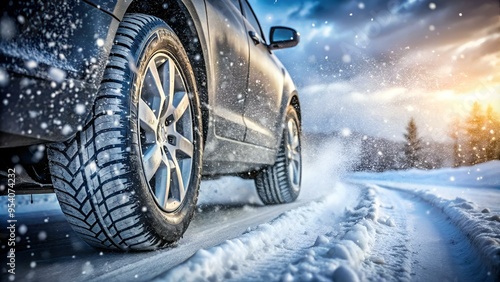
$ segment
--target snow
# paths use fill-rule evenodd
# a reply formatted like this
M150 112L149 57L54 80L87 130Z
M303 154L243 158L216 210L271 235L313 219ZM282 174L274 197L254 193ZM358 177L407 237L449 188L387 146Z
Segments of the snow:
M340 182L336 188L338 194L333 194L318 202L313 202L284 213L276 219L268 223L262 224L240 236L208 249L200 250L186 262L157 279L159 281L177 281L187 277L191 280L224 280L228 279L241 280L244 276L246 280L301 281L308 280L329 281L335 277L344 281L360 281L357 270L361 265L374 242L375 234L375 221L377 217L377 210L374 191L370 189L365 190L360 196L361 200L358 205L345 211L339 223L340 230L334 225L324 225L325 218L343 201L357 200L358 193L347 193L354 187L344 187ZM258 275L248 276L245 265L251 264L255 261L265 261L272 257L281 257L281 253L293 249L292 262L286 262L283 268L273 266L274 271L266 276ZM304 245L304 235L310 242ZM284 269L282 273L276 269Z
M484 264L492 271L487 273L493 277L500 277L500 239L498 235L500 231L500 161L492 161L470 167L448 168L429 171L418 170L400 171L392 171L380 173L356 173L349 176L350 181L363 183L375 189L388 188L408 192L438 209L447 216L449 221L460 230L462 234L466 236ZM478 201L473 202L471 198Z
M52 67L51 67L48 72L49 78L58 83L62 83L66 77L66 72L58 68Z
M50 66L61 71L56 70L55 78L60 78L62 73L60 72L65 71L76 72L76 69L65 60L61 60L45 50L40 51L40 49L36 47L30 46L24 46L21 48L14 44L0 44L0 52L8 57L13 57L22 58L26 61L32 61L35 57L37 61L36 64L44 64Z
M8 85L9 81L9 77L8 73L4 70L0 68L0 86L2 86L3 87Z
M346 173L349 161L348 151L342 142L330 141L323 145L311 146L304 158L308 169L304 170L303 190L297 201L289 205L265 206L259 200L252 181L231 177L202 182L197 212L184 237L172 247L152 253L126 254L103 253L84 246L68 227L62 227L65 223L54 195L34 195L32 205L29 195L16 195L16 211L22 224L18 228L18 236L46 242L47 247L34 246L26 252L35 252L36 259L27 259L25 268L29 269L30 277L49 277L59 266L58 262L65 261L65 271L59 278L75 277L79 282L88 279L103 281L107 279L173 281L183 280L220 281L327 281L456 280L494 280L500 268L500 187L498 176L500 162L495 161L470 167L450 168L428 171L421 170L391 171L380 173ZM77 249L59 252L60 244L77 246L86 253L81 256ZM36 218L36 212L52 210L53 214ZM45 252L54 253L49 262L38 254ZM21 251L20 256L31 257ZM70 235L62 238L58 233ZM41 227L32 224L36 220Z
M500 189L500 162L498 160L467 167L451 168L445 168L433 170L423 170L415 169L404 171L389 171L377 174L367 173L357 173L352 175L353 178L358 179L366 178L372 180L388 180L391 182L408 183L417 184L461 187L476 188L474 187Z
M435 195L428 191L420 190L415 193L420 197L434 206L442 210L450 219L469 239L480 254L484 262L488 265L495 271L494 277L500 277L500 238L497 237L500 233L500 218L499 213L491 214L487 209L480 211L474 203L458 197L454 200L446 200Z
M449 168L431 171L412 170L377 173L356 173L347 175L347 181L361 183L361 189L339 181L329 184L335 188L322 199L289 211L272 221L250 229L243 235L207 249L199 250L195 255L179 266L158 277L156 281L175 281L187 276L191 280L240 280L257 281L261 280L282 281L360 281L368 279L410 280L413 274L422 279L442 279L489 280L500 275L500 241L497 237L500 232L500 216L497 212L500 194L497 173L500 167L500 162L492 162L471 167ZM448 197L459 194L464 187L473 191L492 193L488 198L493 200L476 203L461 197L447 199L440 196L442 189ZM355 201L357 205L346 207L343 213L335 210L336 223L329 222L329 226L316 223L338 207L340 201ZM304 228L310 243L305 245L291 239L297 237L296 232ZM266 271L266 267L261 267L260 274L249 274L255 266L267 263L272 270ZM270 260L283 256L284 249L291 251L284 262ZM317 165L324 164L320 157L315 167L329 170L332 166ZM448 241L458 240L458 245L448 246ZM394 202L403 203L412 207L394 206ZM463 266L463 261L469 261L469 266ZM312 176L313 172L309 171L305 178ZM413 196L395 196L400 193ZM456 181L449 181L453 175ZM431 187L422 191L421 187ZM400 213L406 210L411 214Z

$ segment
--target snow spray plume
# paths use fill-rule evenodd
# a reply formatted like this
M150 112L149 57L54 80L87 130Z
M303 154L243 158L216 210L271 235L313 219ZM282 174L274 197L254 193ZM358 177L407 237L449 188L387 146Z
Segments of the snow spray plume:
M360 142L354 142L347 136L339 136L311 134L304 133L303 160L304 158L303 169L303 177L301 197L311 197L316 198L326 194L333 193L335 184L345 173L349 171L358 158L360 145Z

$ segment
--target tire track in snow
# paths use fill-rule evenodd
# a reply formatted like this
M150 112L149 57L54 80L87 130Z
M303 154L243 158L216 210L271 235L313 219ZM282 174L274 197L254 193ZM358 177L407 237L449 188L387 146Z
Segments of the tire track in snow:
M400 281L414 280L427 281L496 281L492 272L488 270L484 263L483 256L464 233L464 226L459 226L454 222L453 213L444 211L440 204L450 208L456 208L453 201L445 200L446 204L440 201L432 203L429 199L436 199L436 195L431 195L423 191L410 191L393 187L366 184L379 192L382 200L394 203L396 213L405 213L404 217L407 221L406 226L396 224L399 230L406 229L408 233L407 249L410 251L408 256L411 260L411 279L394 275L388 275L389 280ZM394 256L401 257L402 253L385 252L386 257ZM395 240L394 235L382 236L381 240ZM382 274L391 268L385 267L377 272ZM374 252L380 251L378 245ZM398 218L397 214L394 218Z
M409 281L411 278L411 259L412 253L408 246L410 239L408 229L408 215L406 211L402 206L400 202L391 197L376 187L372 187L376 192L378 196L379 215L377 220L378 224L375 239L374 246L371 251L369 259L363 262L362 272L367 280L376 281Z
M451 223L461 230L463 234L467 237L478 253L482 261L488 266L489 270L486 274L496 281L500 281L500 235L498 232L500 229L500 213L492 213L487 209L479 211L474 203L458 197L454 200L446 200L427 191L419 190L412 193L435 207L448 216Z
M183 264L158 277L156 281L175 281L182 280L197 281L201 280L215 281L224 280L267 281L271 280L296 281L312 280L327 281L334 279L353 281L359 281L359 270L374 242L378 209L374 190L370 188L364 189L350 185L338 184L336 193L328 196L324 200L306 205L287 212L271 222L261 225L238 237L211 248L199 251Z
M486 275L484 279L491 279L495 281L500 281L500 235L497 230L500 230L500 214L493 212L487 209L480 211L474 203L458 197L453 200L448 200L440 197L427 190L407 189L399 188L397 183L391 184L387 183L382 186L374 186L410 194L416 197L439 210L443 214L447 216L447 220L457 228L470 244L475 251L476 255L482 260L482 264L487 266ZM483 272L482 265L478 268L478 272Z

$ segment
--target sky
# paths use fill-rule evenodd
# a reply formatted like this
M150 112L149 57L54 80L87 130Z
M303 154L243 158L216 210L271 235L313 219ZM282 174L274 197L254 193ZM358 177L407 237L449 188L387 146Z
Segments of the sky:
M473 103L478 102L484 107L490 105L500 114L500 5L498 0L382 0L360 1L334 0L250 0L267 35L271 25L285 25L297 29L301 35L301 43L293 49L280 50L275 53L287 68L297 85L302 103L305 131L338 131L346 133L354 132L401 141L410 117L415 118L421 136L425 139L446 143L453 119L463 119L468 113Z

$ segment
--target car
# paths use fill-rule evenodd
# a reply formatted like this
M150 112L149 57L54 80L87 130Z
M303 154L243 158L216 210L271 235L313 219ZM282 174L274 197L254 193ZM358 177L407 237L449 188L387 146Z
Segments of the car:
M0 55L0 142L2 193L30 194L54 192L70 225L87 243L98 248L121 250L150 250L164 247L181 238L194 214L201 180L230 175L254 180L258 195L264 204L279 204L293 202L299 195L302 175L301 136L301 109L297 90L289 74L274 54L275 50L292 47L299 43L300 35L296 30L280 26L272 27L267 41L252 7L246 0L171 0L164 1L88 0L47 1L21 0L11 1L2 6Z

